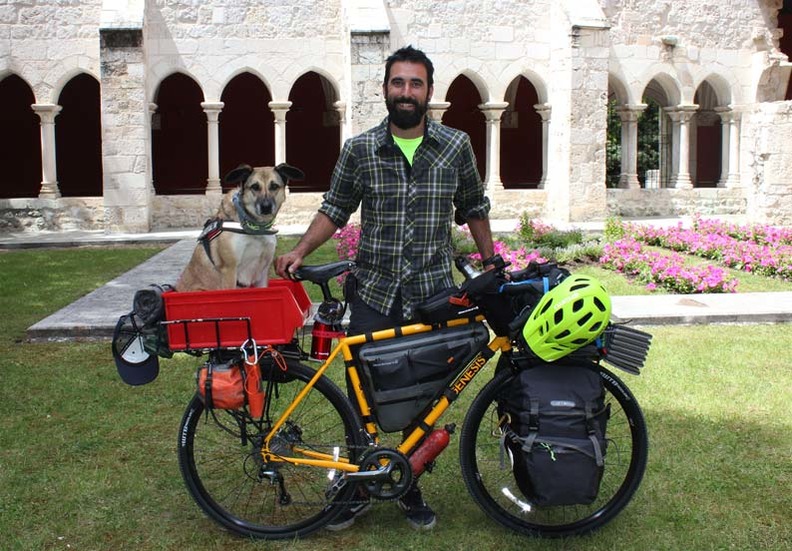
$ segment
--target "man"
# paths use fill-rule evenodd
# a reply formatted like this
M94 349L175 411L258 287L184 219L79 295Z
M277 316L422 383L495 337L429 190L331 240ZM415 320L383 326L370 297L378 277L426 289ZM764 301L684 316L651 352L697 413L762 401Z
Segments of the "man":
M276 260L276 272L286 278L302 264L304 258L333 235L360 206L362 231L356 261L357 292L350 298L351 312L348 334L359 334L412 322L415 306L442 289L453 286L451 230L452 221L467 223L481 255L485 260L494 254L488 215L490 204L484 193L469 138L465 133L446 127L428 119L426 113L433 91L433 64L422 51L407 46L396 51L387 59L383 88L389 117L379 125L345 142L333 174L330 188L307 231L293 250ZM418 486L414 485L398 503L412 526L418 529L431 529L435 524L435 514L424 501ZM369 508L364 501L343 514L327 528L338 530L352 526L355 516Z

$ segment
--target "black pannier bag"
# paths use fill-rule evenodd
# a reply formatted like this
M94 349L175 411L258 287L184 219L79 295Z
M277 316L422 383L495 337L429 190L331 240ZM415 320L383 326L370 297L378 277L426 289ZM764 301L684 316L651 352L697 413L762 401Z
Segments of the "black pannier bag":
M360 349L359 354L363 383L367 396L375 405L374 414L381 429L385 432L395 432L405 429L415 417L426 408L440 389L446 385L474 356L479 349L489 341L489 331L481 322L410 336L365 344Z
M509 421L505 433L504 444L512 458L514 478L523 495L535 506L549 506L591 504L596 499L604 470L604 460L607 446L606 427L611 407L604 404L604 387L596 365L583 363L567 364L543 364L520 371L498 406Z

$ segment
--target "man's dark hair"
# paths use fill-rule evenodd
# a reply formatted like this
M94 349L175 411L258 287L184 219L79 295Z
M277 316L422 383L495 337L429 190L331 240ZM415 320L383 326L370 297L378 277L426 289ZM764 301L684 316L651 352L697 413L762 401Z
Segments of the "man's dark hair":
M433 87L433 78L434 68L432 62L423 51L414 48L410 45L397 50L387 58L386 62L385 71L384 85L387 86L389 79L391 67L395 62L409 62L422 64L426 67L428 81L426 86Z

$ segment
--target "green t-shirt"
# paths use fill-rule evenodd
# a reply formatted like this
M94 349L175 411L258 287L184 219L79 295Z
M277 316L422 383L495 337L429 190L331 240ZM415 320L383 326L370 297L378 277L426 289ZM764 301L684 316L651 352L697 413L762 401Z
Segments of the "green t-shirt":
M394 142L401 150L407 159L410 165L412 165L414 155L416 151L423 139L423 135L416 138L408 139L401 138L394 135L392 135Z

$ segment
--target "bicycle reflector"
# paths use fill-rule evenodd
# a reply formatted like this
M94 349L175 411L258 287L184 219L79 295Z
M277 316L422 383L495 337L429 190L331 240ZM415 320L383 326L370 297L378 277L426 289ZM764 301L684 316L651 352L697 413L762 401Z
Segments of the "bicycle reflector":
M140 329L142 323L133 312L119 318L115 328L112 343L112 354L120 377L127 384L136 386L146 384L157 378L159 370L158 356L149 354L144 348L143 339Z
M544 294L521 331L526 344L542 360L552 362L590 343L604 331L609 322L611 311L611 302L607 292L600 282L591 276L581 275L571 275L553 289Z

